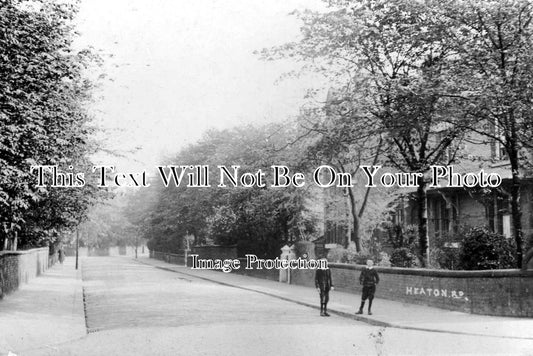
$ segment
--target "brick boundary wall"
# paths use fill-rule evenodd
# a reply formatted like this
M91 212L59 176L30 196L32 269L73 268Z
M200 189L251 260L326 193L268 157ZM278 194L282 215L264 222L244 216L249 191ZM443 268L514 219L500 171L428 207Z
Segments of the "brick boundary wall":
M167 262L168 263L180 265L185 266L186 264L185 258L185 254L177 254L167 253L149 250L149 257L155 259Z
M50 263L54 263L54 259L49 259L49 247L18 251L0 251L0 298L7 294L16 290L22 283L26 283L31 279L45 272L49 267Z
M170 263L172 264L192 266L192 260L190 256L194 254L198 255L198 259L235 259L237 255L237 251L236 246L194 246L186 256L185 250L180 250L179 253L169 253L149 250L149 257ZM187 255L187 261L185 260Z
M374 267L379 274L380 278L375 297L391 300L477 314L501 316L528 317L533 317L533 270L508 270L460 271L386 267ZM364 266L358 265L335 263L329 263L335 289L344 292L360 294L362 288L359 284L359 275ZM232 271L232 273L275 281L279 281L279 273L277 269L245 270L246 259L240 258L242 268ZM314 270L290 270L290 277L291 284L314 287ZM174 263L172 254L150 251L150 257ZM174 257L182 265L186 256ZM360 300L354 299L354 311ZM200 258L226 258L210 256Z
M374 267L379 274L380 280L376 293L376 297L386 299L478 314L504 316L533 317L533 271L509 270L467 271L456 271L402 268ZM364 266L344 264L330 263L333 283L336 289L340 291L361 293L362 288L359 284L359 275ZM301 285L314 286L314 270L292 270L291 275L291 283ZM359 301L354 301L354 307Z

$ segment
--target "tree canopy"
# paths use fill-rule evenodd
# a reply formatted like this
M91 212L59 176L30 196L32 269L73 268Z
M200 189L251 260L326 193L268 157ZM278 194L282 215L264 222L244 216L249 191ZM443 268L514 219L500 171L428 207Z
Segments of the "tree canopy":
M343 113L334 117L333 124L343 128L336 131L338 141L329 140L339 151L372 137L376 141L383 140L382 154L384 163L401 171L426 173L431 165L456 162L462 140L470 133L474 132L501 143L509 157L513 178L511 198L518 264L521 264L521 232L519 196L519 161L521 149L531 138L530 89L532 39L531 34L531 3L525 0L487 1L465 0L434 1L382 0L365 0L353 1L329 1L330 12L295 12L302 22L301 40L261 51L261 57L266 60L294 57L305 63L304 70L318 71L329 78L338 100L345 102ZM427 236L426 177L420 180L417 193L419 253L423 262L426 258Z
M86 67L95 60L96 56L88 50L75 51L72 45L75 33L72 21L77 11L76 5L70 2L2 0L0 5L0 215L1 233L6 240L21 233L22 244L30 246L55 239L60 229L75 226L84 216L88 207L99 193L89 187L61 190L37 186L36 174L31 172L31 165L56 165L68 173L70 165L79 171L87 171L90 166L89 156L96 148L90 138L94 130L85 105L90 100L92 84L84 75Z
M218 183L206 188L192 188L181 185L177 187L163 187L158 177L151 186L138 192L139 204L144 206L144 214L139 214L138 227L149 241L149 248L154 250L175 251L185 248L184 241L185 236L193 235L197 244L209 242L224 245L237 245L240 253L255 253L262 256L276 257L280 252L279 248L285 243L300 238L301 234L314 234L313 214L309 213L305 203L309 196L307 189L291 187L284 188L260 187L256 186L248 187L237 186L217 187ZM223 130L211 130L198 142L182 150L176 155L168 159L168 164L181 165L209 165L214 182L218 180L217 165L229 166L236 165L240 166L240 172L255 172L260 169L265 172L271 171L271 165L285 164L297 170L299 157L303 154L297 148L292 146L282 149L292 137L288 127L273 124L259 127L248 126Z

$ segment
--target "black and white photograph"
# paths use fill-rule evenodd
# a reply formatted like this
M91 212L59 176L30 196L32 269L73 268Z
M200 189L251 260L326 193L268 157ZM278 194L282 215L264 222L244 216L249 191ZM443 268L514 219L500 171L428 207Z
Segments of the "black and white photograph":
M0 356L306 355L375 356L414 355L500 355L533 356L533 0L0 0Z

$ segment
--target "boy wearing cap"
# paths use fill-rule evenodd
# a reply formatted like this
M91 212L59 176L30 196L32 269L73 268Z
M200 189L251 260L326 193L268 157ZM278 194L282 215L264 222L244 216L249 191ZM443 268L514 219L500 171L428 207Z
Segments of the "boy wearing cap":
M373 261L369 259L367 262L366 266L361 272L359 280L361 285L363 285L362 298L360 308L356 314L363 314L363 309L367 298L369 300L368 311L368 315L372 315L371 309L376 287L379 282L379 277L377 271L373 267Z

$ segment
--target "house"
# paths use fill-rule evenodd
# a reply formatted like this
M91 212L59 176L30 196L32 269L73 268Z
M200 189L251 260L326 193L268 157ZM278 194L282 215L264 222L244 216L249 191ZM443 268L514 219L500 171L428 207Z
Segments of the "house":
M453 157L453 168L456 173L463 175L481 172L498 174L503 181L497 188L467 187L430 187L427 191L428 237L429 247L438 238L449 239L449 246L455 246L462 228L484 226L495 232L508 237L513 236L513 227L511 211L511 193L512 180L510 163L506 156L504 147L497 141L472 132L460 142L452 144L442 161ZM345 189L332 187L328 189L324 199L324 244L336 244L346 246L349 241L353 223L353 219L350 214L350 206ZM396 196L393 204L377 206L383 211L374 210L362 219L362 225L369 217L376 220L376 215L380 215L397 227L403 228L418 224L417 211L416 188L403 188L388 191ZM523 241L527 242L533 235L533 171L523 166L520 170L520 200ZM327 116L337 115L334 108L341 112L346 102L336 98L338 93L330 91L327 101ZM430 140L437 145L445 135L447 129L445 122L432 128L434 133ZM370 238L378 241L382 245L387 244L387 232L377 230ZM372 194L377 194L370 200L383 201L385 196L382 189L376 188ZM367 231L360 231L363 237L369 238ZM531 156L531 152L522 152L527 156Z
M508 162L477 166L468 161L468 164L455 164L456 171L463 173L471 172L475 169L498 173L502 178L502 183L498 188L492 189L470 188L452 188L444 187L427 189L428 215L428 238L457 234L462 227L486 226L492 231L510 237L513 232L510 203L511 173ZM533 180L526 176L521 181L521 197L520 202L522 213L522 225L524 236L530 236L533 232ZM399 225L417 224L416 202L412 196L400 196L392 222Z
M427 192L428 224L428 235L429 247L436 238L444 238L449 240L449 246L458 246L452 240L460 238L459 234L463 228L482 226L488 227L492 231L508 237L513 236L513 227L511 209L511 193L512 179L510 163L506 158L504 151L497 142L491 141L471 134L461 148L462 154L453 165L454 171L460 174L475 173L482 170L486 173L496 173L502 178L502 182L497 188L465 187L447 187L429 188ZM533 234L533 173L525 168L520 169L520 200L523 241L527 241ZM393 224L404 227L418 224L416 199L413 191L399 196L395 210L391 217Z

